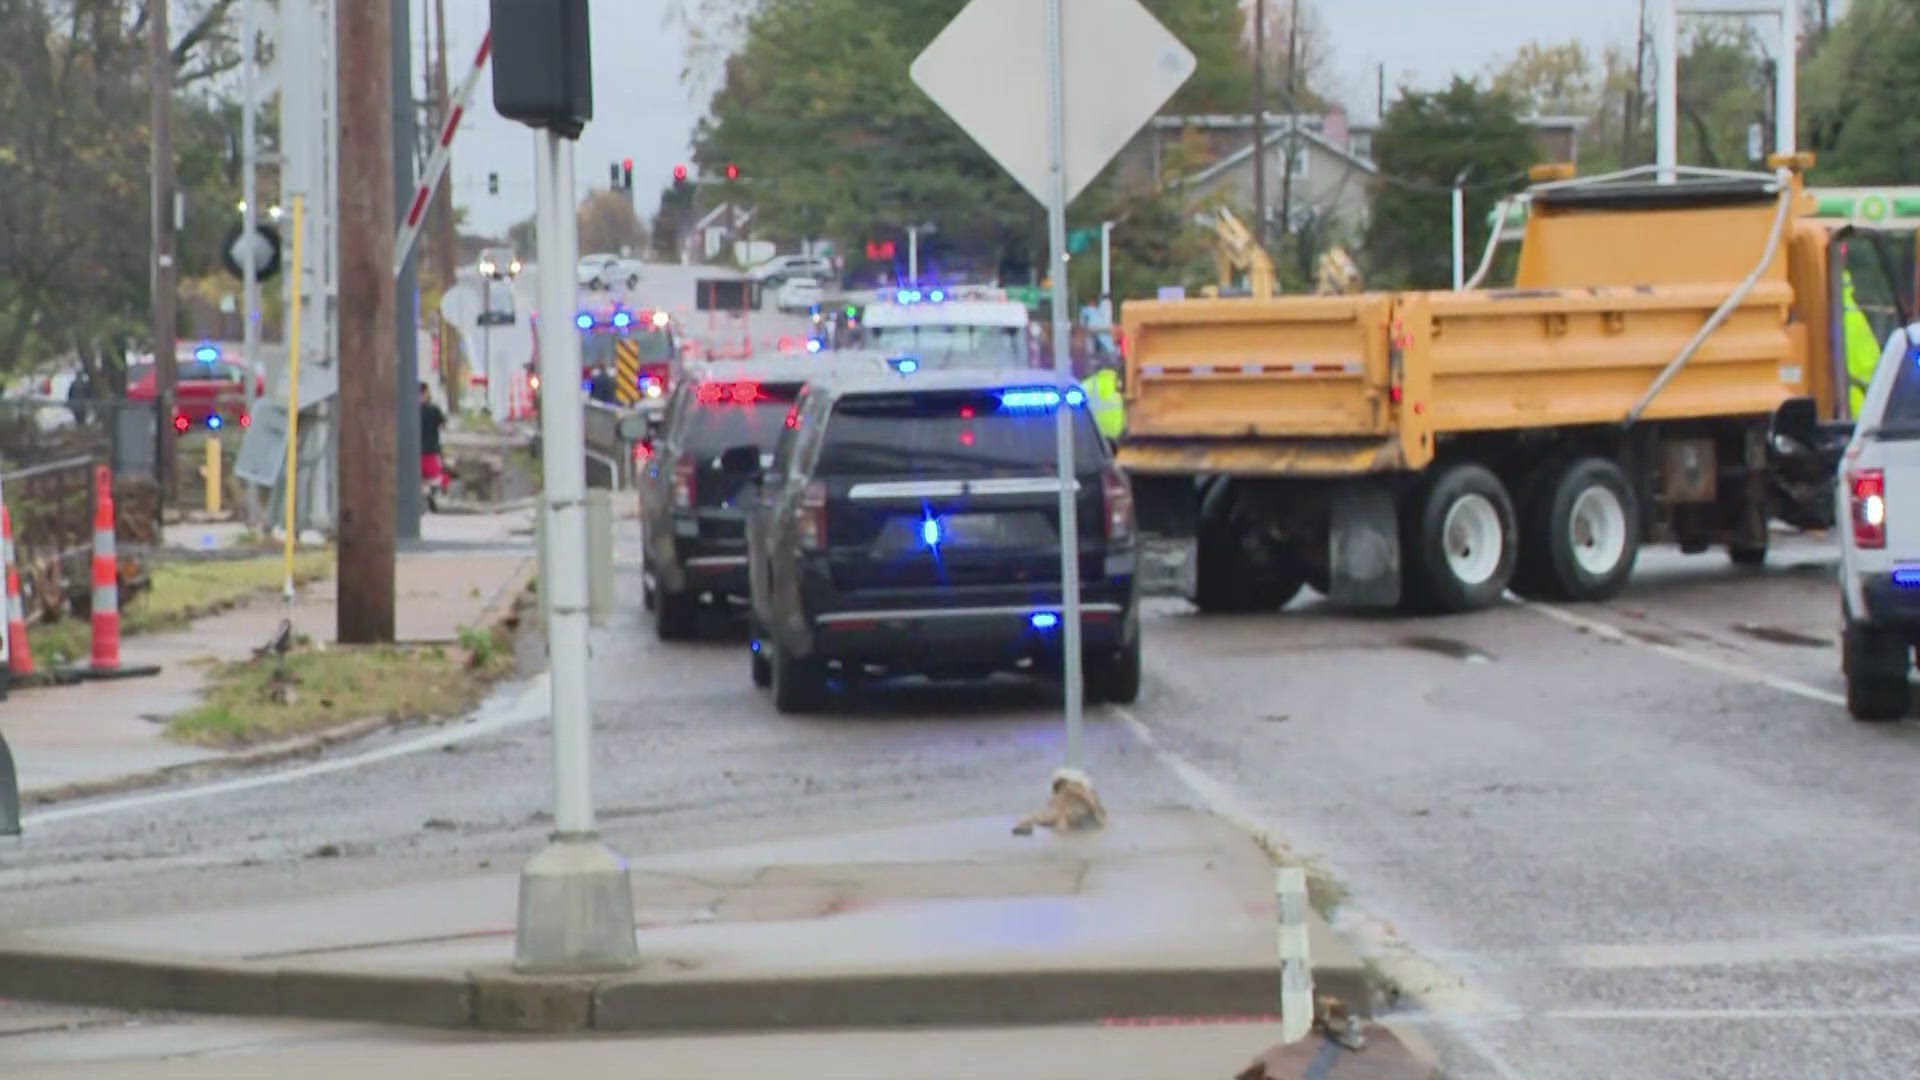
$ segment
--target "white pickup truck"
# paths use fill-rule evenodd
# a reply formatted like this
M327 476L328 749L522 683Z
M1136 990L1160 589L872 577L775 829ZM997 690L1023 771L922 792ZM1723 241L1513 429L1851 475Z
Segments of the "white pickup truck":
M1843 617L1843 660L1849 712L1860 721L1893 721L1905 717L1914 706L1908 677L1920 639L1920 352L1912 343L1920 338L1920 325L1892 333L1869 387L1843 461L1837 518L1841 535L1840 576Z

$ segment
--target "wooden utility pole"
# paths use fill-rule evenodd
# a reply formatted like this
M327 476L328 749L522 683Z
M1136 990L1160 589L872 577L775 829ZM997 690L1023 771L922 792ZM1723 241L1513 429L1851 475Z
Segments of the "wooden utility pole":
M1265 83L1266 55L1266 22L1267 0L1256 0L1254 25L1253 112L1253 166L1254 238L1256 244L1264 247L1267 240L1267 202L1265 118L1267 99Z
M451 170L439 186L433 210L435 272L443 295L455 287L458 260L457 241L454 223ZM436 327L435 341L439 342L438 356L450 414L459 415L465 380L458 349L451 340L450 326L437 310L422 315ZM445 0L435 0L434 9L437 60L432 66L435 83L433 91L437 106L435 130L445 124L450 108L448 87Z
M1299 13L1298 0L1293 0L1290 6L1288 21L1288 53L1286 79L1287 138L1285 142L1282 181L1282 232L1290 249L1292 241L1292 193L1295 155L1297 151L1296 133L1298 122L1296 72L1298 65L1298 23Z
M151 337L156 376L156 472L163 507L174 491L176 433L173 423L177 390L176 300L174 160L171 132L171 106L173 94L173 67L168 20L168 0L149 0L149 34L151 106Z
M338 641L349 644L387 643L395 636L395 556L397 444L394 161L392 139L391 0L337 0L337 43L339 140L338 240L339 256L339 538L336 618Z

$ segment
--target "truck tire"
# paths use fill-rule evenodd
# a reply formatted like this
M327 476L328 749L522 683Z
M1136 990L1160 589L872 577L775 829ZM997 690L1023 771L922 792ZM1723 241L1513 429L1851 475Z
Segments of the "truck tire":
M660 641L683 641L694 638L698 613L696 597L685 592L672 592L656 585L653 610L656 634Z
M769 660L771 689L776 710L783 714L798 714L817 710L824 704L826 693L825 669L816 661L794 657L776 646L771 646L773 654Z
M1499 602L1510 583L1517 560L1517 530L1513 503L1498 477L1480 464L1464 463L1445 468L1415 492L1411 513L1404 515L1405 597L1414 608L1435 613L1455 613L1482 609Z
M1912 692L1907 675L1910 664L1909 643L1902 637L1863 624L1849 624L1843 632L1843 670L1846 677L1848 711L1855 719L1870 722L1889 722L1903 719L1912 708Z
M1626 474L1613 462L1596 456L1573 461L1549 474L1523 503L1522 535L1514 579L1515 588L1528 595L1583 602L1603 600L1618 594L1629 579L1639 551L1642 524L1638 501Z
M1141 639L1136 635L1132 642L1108 656L1091 658L1084 668L1084 698L1090 704L1108 703L1130 705L1137 701L1141 682Z
M771 646L766 639L766 635L757 627L757 621L749 616L749 627L750 673L753 685L759 689L768 689L772 684L772 672L767 653Z
M1231 485L1222 481L1204 494L1195 543L1194 588L1189 599L1206 614L1240 614L1276 610L1292 600L1304 585L1304 573L1291 559L1277 556L1267 565L1259 565L1247 552L1242 535L1242 524Z

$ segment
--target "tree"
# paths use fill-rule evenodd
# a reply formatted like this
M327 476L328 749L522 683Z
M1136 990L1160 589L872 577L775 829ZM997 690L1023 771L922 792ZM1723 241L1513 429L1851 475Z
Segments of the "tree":
M1044 235L1034 201L909 81L908 65L963 5L964 0L875 5L864 0L765 0L744 22L742 42L727 60L710 115L695 136L695 156L706 176L718 176L728 163L739 163L744 177L736 190L710 183L700 195L703 206L738 197L756 208L756 233L776 239L831 238L847 250L863 250L867 239L902 239L906 226L933 222L943 237L958 241L955 257L990 266L1029 257ZM1176 96L1173 108L1196 111L1244 110L1250 98L1250 74L1240 47L1242 26L1237 0L1150 0L1149 6L1199 57L1199 72ZM706 9L736 10L725 0L710 0Z
M1478 251L1486 240L1486 218L1500 196L1524 184L1526 170L1537 161L1534 133L1520 120L1518 103L1508 94L1484 89L1457 77L1446 91L1406 94L1390 106L1374 139L1373 155L1381 173L1375 183L1365 248L1368 281L1410 287L1446 287L1451 281L1450 190L1457 176L1468 170L1466 201L1466 250Z
M1816 177L1822 183L1920 183L1920 83L1913 78L1915 60L1920 58L1920 11L1911 0L1853 0L1803 69L1803 114L1809 147L1817 153Z
M1491 69L1488 82L1490 90L1512 96L1523 110L1534 115L1569 115L1590 116L1598 109L1600 96L1599 76L1589 52L1581 42L1574 40L1552 45L1535 42L1522 46L1513 57Z
M580 250L584 252L608 252L617 253L630 250L636 253L644 251L647 245L646 230L634 210L631 197L624 192L597 189L582 202L577 211L577 225Z
M1303 113L1324 111L1332 102L1319 91L1328 77L1333 55L1326 27L1311 4L1292 0L1266 0L1265 66L1266 108L1275 112L1296 111ZM1257 0L1242 0L1242 12L1246 26L1241 43L1250 65L1254 56ZM1290 42L1290 20L1297 12L1299 25L1297 37ZM1287 100L1291 88L1293 101Z

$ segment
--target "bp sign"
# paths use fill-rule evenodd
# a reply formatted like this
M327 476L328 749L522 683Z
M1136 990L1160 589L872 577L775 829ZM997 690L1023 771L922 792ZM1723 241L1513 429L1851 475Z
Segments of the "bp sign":
M282 244L280 234L271 224L259 223L252 238L245 236L244 225L237 224L229 231L222 248L222 258L226 269L236 277L244 279L246 262L252 262L257 281L266 281L275 276L280 268Z

